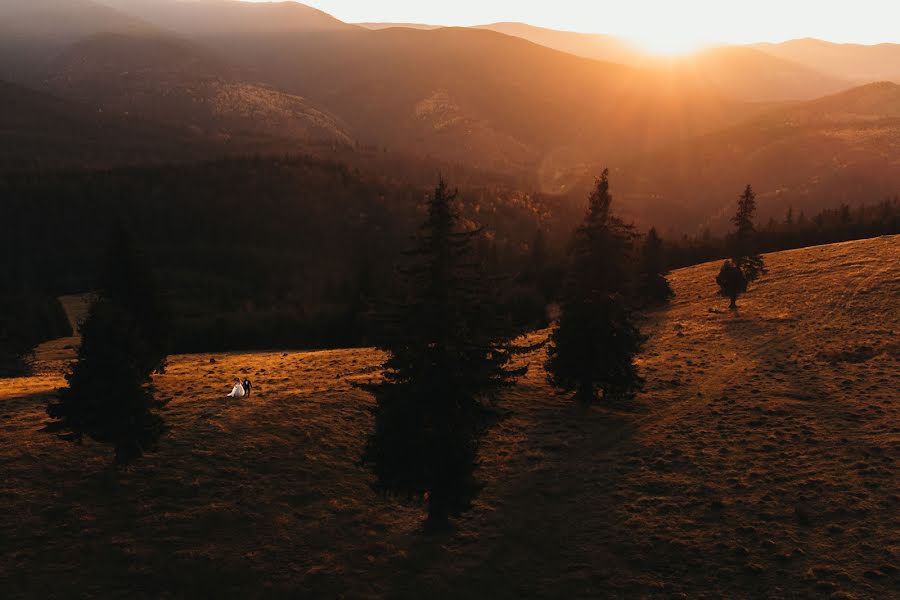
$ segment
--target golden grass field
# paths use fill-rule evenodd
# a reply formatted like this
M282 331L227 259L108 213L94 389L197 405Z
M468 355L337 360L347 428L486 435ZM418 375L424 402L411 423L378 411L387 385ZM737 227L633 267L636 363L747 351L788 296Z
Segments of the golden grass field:
M376 376L381 355L371 350L174 356L156 384L160 396L172 399L163 413L171 427L159 450L117 477L111 473L111 450L91 443L76 447L40 432L47 396L60 384L66 342L42 349L37 376L0 382L0 598L121 597L523 598L900 598L900 484L896 467L900 447L900 236L776 253L766 257L771 272L740 300L737 313L715 294L716 263L675 271L671 278L677 297L671 306L648 317L644 330L652 336L639 362L648 387L632 405L583 409L546 385L542 350L528 357L530 373L499 401L505 416L486 438L481 451L483 491L473 511L458 521L456 532L440 538L419 533L421 510L376 495L358 462L371 421L371 398L349 383ZM252 398L236 401L224 398L239 375L255 381Z

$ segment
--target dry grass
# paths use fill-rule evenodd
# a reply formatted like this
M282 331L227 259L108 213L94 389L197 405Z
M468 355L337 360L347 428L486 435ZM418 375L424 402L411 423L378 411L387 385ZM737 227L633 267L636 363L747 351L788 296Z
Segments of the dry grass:
M647 320L652 339L641 361L648 388L632 406L582 410L548 388L536 354L529 375L502 400L507 416L490 434L482 450L484 491L474 511L459 521L457 533L437 540L418 534L419 511L377 497L357 461L371 423L370 399L347 382L371 376L380 356L369 350L287 353L178 356L157 383L160 395L173 398L165 412L172 429L160 450L117 479L109 477L110 450L90 444L73 448L40 432L46 393L61 381L52 362L37 377L0 382L0 470L5 484L0 496L0 591L3 597L241 597L317 595L323 597L490 597L888 598L899 594L900 494L895 464L900 449L898 333L900 329L900 238L894 237L779 253L768 257L771 274L745 296L736 314L713 291L717 265L703 265L673 273L676 302ZM224 397L236 377L245 375L256 383L251 399L232 402Z

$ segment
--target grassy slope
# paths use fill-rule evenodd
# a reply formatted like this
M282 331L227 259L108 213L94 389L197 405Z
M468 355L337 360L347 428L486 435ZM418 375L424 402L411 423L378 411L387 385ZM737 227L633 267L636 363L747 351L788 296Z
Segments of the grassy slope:
M653 336L641 361L648 389L630 408L581 410L546 387L539 356L529 357L535 368L502 402L509 415L492 431L482 450L484 491L475 511L460 521L456 535L437 541L416 534L419 513L373 495L356 461L371 423L370 401L347 381L370 376L379 356L366 350L282 354L278 353L173 357L168 373L157 380L161 395L174 397L165 414L173 428L163 447L114 484L107 477L110 452L90 444L75 449L39 433L45 390L60 381L50 376L0 382L0 466L7 483L0 495L0 595L14 597L84 594L111 596L141 589L146 596L193 594L248 597L315 592L324 595L419 597L426 588L435 597L770 597L774 598L887 597L898 587L898 400L900 236L778 253L768 257L771 273L742 300L740 312L731 314L713 293L714 264L677 271L672 277L678 297L671 308L651 316L646 328ZM247 374L256 382L253 398L237 403L224 398L235 376Z

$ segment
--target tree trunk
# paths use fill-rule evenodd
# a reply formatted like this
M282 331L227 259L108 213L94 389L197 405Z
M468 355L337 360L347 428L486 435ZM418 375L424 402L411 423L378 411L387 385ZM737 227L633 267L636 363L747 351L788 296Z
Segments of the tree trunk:
M588 381L582 381L577 390L575 395L575 399L584 404L591 404L595 399L595 395L592 382Z
M118 442L115 444L114 457L114 469L117 470L125 466L128 462L126 446L124 442Z
M738 307L736 301L737 300L737 296L731 296L730 299L730 308L733 309L737 309Z

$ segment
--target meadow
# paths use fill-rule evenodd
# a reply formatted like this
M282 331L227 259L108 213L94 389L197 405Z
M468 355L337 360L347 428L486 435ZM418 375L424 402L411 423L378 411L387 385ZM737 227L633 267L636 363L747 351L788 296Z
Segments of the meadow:
M549 387L543 367L544 349L522 357L529 374L497 401L501 417L482 443L479 476L484 488L475 505L446 536L421 533L421 508L381 497L370 489L370 474L358 463L372 422L370 395L351 384L376 379L383 355L370 349L177 355L154 381L159 396L171 399L162 414L171 428L159 448L126 471L114 473L109 448L90 443L75 447L42 433L47 398L64 382L62 374L76 339L57 340L40 348L34 376L0 381L0 594L5 598L56 597L419 597L710 598L888 598L900 592L900 487L895 464L900 452L900 341L900 235L768 254L769 273L730 312L714 286L718 262L673 271L670 280L677 296L669 307L647 314L641 327L651 337L638 363L647 387L632 403L585 408ZM254 380L252 397L237 401L225 398L238 376ZM527 337L536 342L548 334L540 330ZM65 302L73 314L77 299Z

